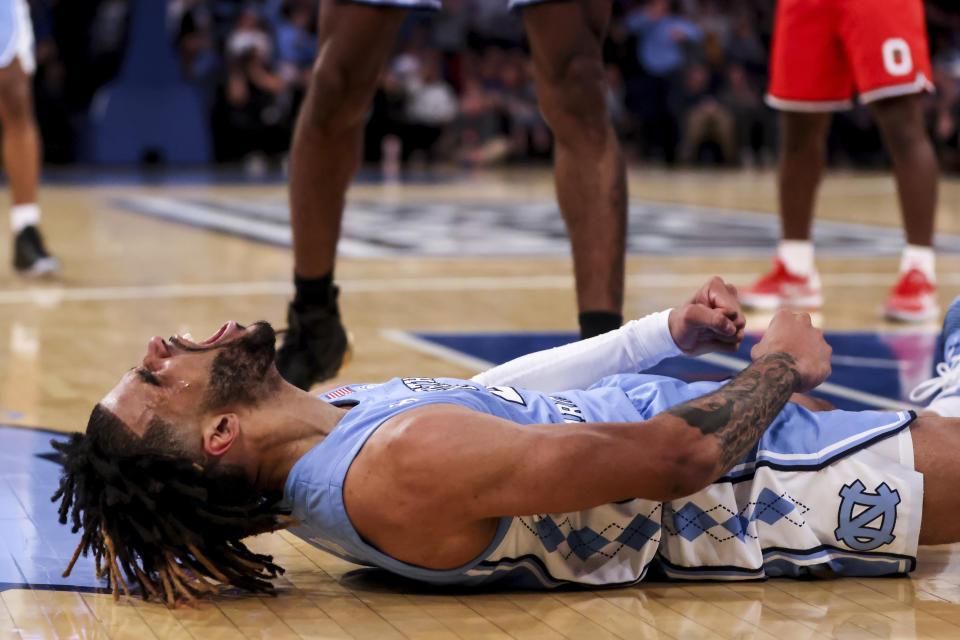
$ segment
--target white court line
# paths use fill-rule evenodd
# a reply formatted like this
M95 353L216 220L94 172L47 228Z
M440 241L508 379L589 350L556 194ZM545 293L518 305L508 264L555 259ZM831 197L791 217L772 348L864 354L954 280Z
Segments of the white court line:
M907 366L907 363L895 359L866 357L834 354L831 358L832 365L838 365L877 368L898 370Z
M278 294L291 295L294 289L291 282L244 282L234 283L179 284L83 288L36 287L20 290L0 290L0 304L16 304L33 303L42 307L53 307L66 302L113 301L178 298L209 297L213 298L231 296Z
M384 338L412 349L479 372L487 370L494 366L492 362L465 354L454 349L425 340L405 331L393 329L385 329L380 332Z
M22 289L0 290L0 304L17 304L32 303L46 307L52 307L64 302L208 297L212 298L249 295L291 295L293 291L290 281L253 281L251 282L175 284L103 287L33 287ZM432 291L505 291L573 289L572 276L477 276L473 277L445 277L399 278L341 280L337 282L346 293L376 293ZM626 277L626 284L630 287L646 289L697 288L715 274L692 273L688 274L637 274ZM859 273L848 273L821 277L827 287L887 286L892 282L893 274ZM758 276L754 273L723 274L728 282L750 282ZM949 273L938 278L940 284L951 286L960 285L960 273Z
M899 410L909 409L920 410L921 407L899 400L886 398L833 383L825 382L816 387L816 391L835 396L863 403L877 408ZM731 356L722 354L705 354L697 358L709 363L735 371L739 371L746 367L751 362Z

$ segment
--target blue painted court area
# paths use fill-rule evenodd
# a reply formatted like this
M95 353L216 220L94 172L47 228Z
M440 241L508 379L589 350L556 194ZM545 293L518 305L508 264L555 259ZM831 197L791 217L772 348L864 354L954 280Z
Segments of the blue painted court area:
M58 487L59 466L49 440L63 435L37 429L0 426L0 589L23 588L90 590L104 587L103 583L94 579L93 558L80 558L70 578L63 579L60 575L71 557L80 536L57 522L57 505L49 500ZM929 376L934 335L927 333L878 334L874 333L834 333L827 336L834 348L834 367L829 391L817 393L841 408L858 409L879 407L870 398L901 400L913 385ZM574 340L574 335L554 333L442 334L419 333L417 338L493 363L500 363L531 351L553 347ZM716 359L672 358L650 371L687 380L724 379L749 361L749 350L758 337L750 335L738 353Z
M49 499L59 486L59 464L55 462L56 454L50 444L51 438L62 438L62 434L36 429L0 426L0 590L23 587L57 589L103 587L94 577L94 562L92 557L79 559L70 578L61 577L79 540L79 534L71 534L69 528L59 524L56 504Z

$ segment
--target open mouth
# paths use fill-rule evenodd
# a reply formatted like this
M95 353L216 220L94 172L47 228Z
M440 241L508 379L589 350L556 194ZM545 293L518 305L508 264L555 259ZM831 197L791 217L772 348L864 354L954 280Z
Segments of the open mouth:
M190 333L186 333L178 336L174 336L175 341L190 347L197 348L202 348L211 346L218 342L230 329L237 326L235 322L231 321L226 323L210 337L201 342L196 342Z
M230 322L226 323L216 332L209 338L201 343L200 344L204 346L212 344L218 340L226 331L230 325Z

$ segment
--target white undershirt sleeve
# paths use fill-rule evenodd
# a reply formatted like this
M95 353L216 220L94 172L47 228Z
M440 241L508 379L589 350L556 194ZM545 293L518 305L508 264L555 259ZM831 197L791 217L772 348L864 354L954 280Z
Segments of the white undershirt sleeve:
M670 334L668 323L670 309L629 322L618 329L592 338L525 355L475 375L472 380L486 386L502 385L549 393L570 389L585 389L603 377L619 373L635 373L651 367L667 357L683 355Z

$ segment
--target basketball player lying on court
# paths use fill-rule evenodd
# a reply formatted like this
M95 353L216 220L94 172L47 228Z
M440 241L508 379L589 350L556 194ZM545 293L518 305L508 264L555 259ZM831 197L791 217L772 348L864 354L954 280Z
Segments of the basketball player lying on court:
M232 586L268 593L281 567L244 546L243 537L284 528L334 555L430 583L543 588L569 584L610 586L635 583L652 567L674 579L743 579L828 573L863 576L906 573L914 568L917 545L958 541L960 421L907 411L820 411L827 403L796 394L816 387L829 375L831 350L805 313L781 310L751 352L753 363L727 382L691 382L635 373L667 356L736 348L745 325L733 289L715 277L683 305L627 324L616 332L521 358L468 379L400 378L381 384L348 385L314 397L284 382L273 366L274 333L268 324L227 325L202 344L182 336L150 339L145 356L93 410L86 431L57 446L64 458L60 516L84 533L77 553L92 550L115 595L129 583L170 604ZM949 385L931 407L951 407ZM948 364L955 345L959 332L947 341Z

